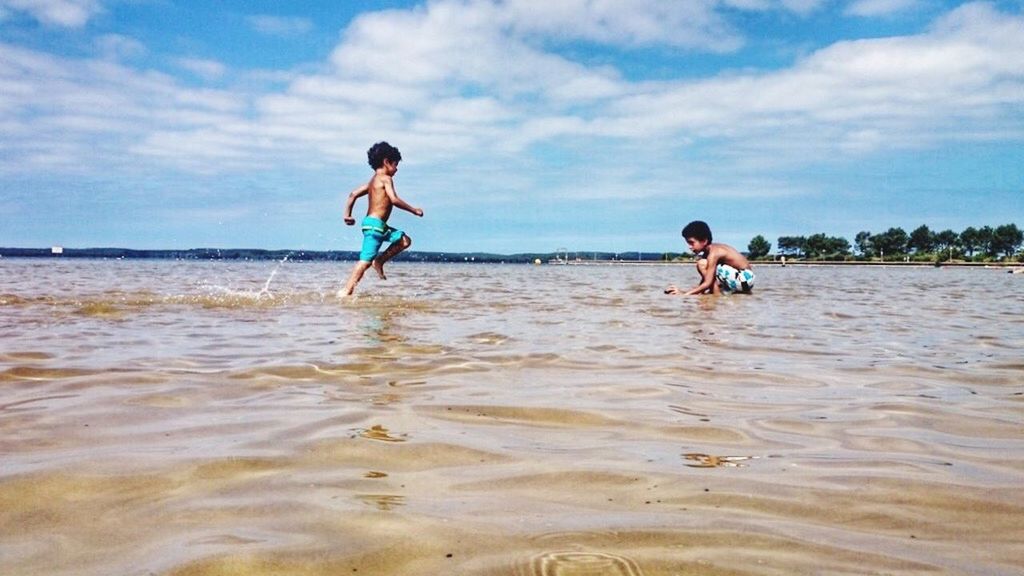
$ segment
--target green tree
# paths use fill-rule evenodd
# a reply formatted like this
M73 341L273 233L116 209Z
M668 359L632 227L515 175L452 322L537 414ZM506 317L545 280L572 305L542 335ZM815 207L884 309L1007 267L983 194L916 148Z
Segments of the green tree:
M848 240L842 237L829 237L829 253L831 257L839 259L840 258L849 255L851 250L851 245Z
M953 251L957 249L959 244L959 235L952 230L948 229L935 234L935 249L939 251L942 256L948 256L951 260Z
M811 259L818 259L827 254L829 249L828 237L822 233L818 233L807 237L805 243L805 255Z
M978 230L979 249L983 251L986 256L996 256L996 252L993 245L994 231L990 226L984 226Z
M909 237L908 247L918 254L924 254L932 252L935 246L935 240L934 235L927 225L922 225L912 231Z
M849 254L850 248L850 244L845 238L828 236L823 233L818 233L810 236L805 239L804 246L804 252L807 257L813 259L839 259Z
M748 245L748 254L751 259L758 259L767 256L771 249L771 243L766 240L762 235L757 235L752 239Z
M909 238L906 232L901 228L891 228L885 232L871 237L871 243L878 249L879 253L883 258L886 256L897 256L906 254Z
M959 241L963 249L969 257L973 257L976 251L982 248L982 240L979 230L973 227L968 227L961 232L959 236Z
M857 249L863 256L868 257L874 255L874 247L871 242L871 235L870 231L861 231L856 234L855 239L855 244Z
M792 256L798 256L804 253L806 244L806 239L801 236L780 236L777 243L779 253L783 255Z
M1016 253L1024 242L1024 233L1014 224L1008 224L997 227L993 232L991 244L991 249L993 254L997 255L1001 253L1006 257L1010 257Z

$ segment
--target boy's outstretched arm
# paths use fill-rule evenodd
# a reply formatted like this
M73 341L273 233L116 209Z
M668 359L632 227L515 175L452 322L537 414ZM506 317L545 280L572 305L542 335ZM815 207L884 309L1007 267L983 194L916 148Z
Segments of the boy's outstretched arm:
M420 217L423 217L423 210L419 208L414 207L398 197L391 180L388 179L384 181L384 188L387 195L393 205Z
M355 189L349 194L346 205L344 216L344 222L348 225L355 225L355 220L352 215L354 204L358 198L367 194L369 190L368 184L364 184Z
M713 288L713 285L716 280L716 271L719 258L713 253L707 257L707 263L702 275L702 281L696 286L685 293L686 296L696 295L700 295Z

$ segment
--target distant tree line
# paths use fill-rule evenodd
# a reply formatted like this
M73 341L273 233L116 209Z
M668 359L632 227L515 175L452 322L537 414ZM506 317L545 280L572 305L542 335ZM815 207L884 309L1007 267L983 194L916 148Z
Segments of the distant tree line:
M1017 259L1024 259L1024 254L1019 254L1024 243L1024 233L1014 224L1007 224L993 228L989 226L979 228L969 227L959 233L949 229L934 233L927 225L922 225L908 233L899 227L891 228L884 232L875 234L869 231L857 232L852 245L846 238L829 236L822 233L806 236L782 236L778 238L776 255L796 259L823 260L869 260L873 259L888 260L943 261L954 260L987 261ZM748 246L748 256L753 259L763 259L769 256L772 246L761 234L751 240Z

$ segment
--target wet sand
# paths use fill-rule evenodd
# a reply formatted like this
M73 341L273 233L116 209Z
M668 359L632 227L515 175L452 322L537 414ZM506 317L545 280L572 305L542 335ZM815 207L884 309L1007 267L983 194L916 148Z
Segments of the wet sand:
M386 283L367 277L355 299L343 302L333 296L348 272L348 264L0 260L0 571L4 574L142 575L512 574L521 576L727 574L1019 574L1024 571L1024 291L1022 276L986 269L761 267L755 295L677 299L660 294L666 283L691 283L689 267L393 265Z

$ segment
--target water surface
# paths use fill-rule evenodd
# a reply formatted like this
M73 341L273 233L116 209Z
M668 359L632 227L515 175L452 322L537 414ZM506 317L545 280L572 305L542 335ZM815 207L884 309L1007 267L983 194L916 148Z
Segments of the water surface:
M1024 278L993 269L761 267L753 296L682 298L663 296L664 285L695 281L690 266L393 265L386 283L367 276L353 300L335 298L350 265L334 263L0 260L0 572L6 575L512 574L534 576L589 574L1020 574L1024 569Z

